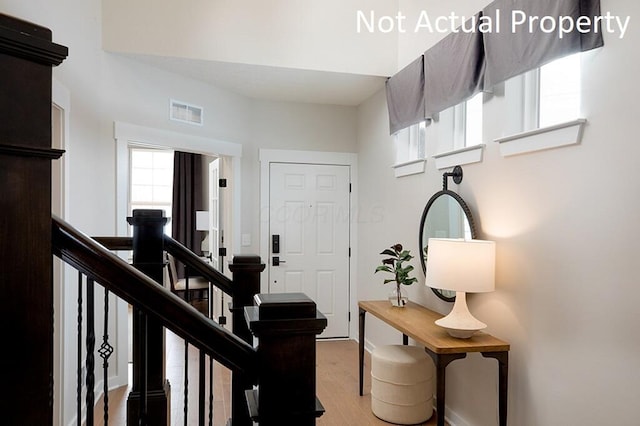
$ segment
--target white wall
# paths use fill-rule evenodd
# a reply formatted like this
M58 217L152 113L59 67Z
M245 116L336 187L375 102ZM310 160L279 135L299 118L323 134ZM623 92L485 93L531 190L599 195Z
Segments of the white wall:
M163 3L160 9L154 0L140 0L133 2L122 0L110 0L103 5L105 19L104 36L105 49L111 51L151 54L172 57L190 58L291 68L386 76L395 70L397 34L393 32L356 33L356 15L358 10L374 11L378 14L393 14L397 9L397 0L331 0L319 1L273 0L266 2L250 0L228 2L219 0L206 1L190 0Z
M602 0L602 11L632 17L631 27L623 40L605 34L605 47L584 56L582 113L589 120L581 145L504 158L492 139L502 135L503 117L507 116L504 98L496 97L486 105L485 138L487 145L483 162L464 166L464 179L460 186L451 185L467 201L479 225L480 237L497 241L497 291L470 297L470 310L490 327L488 331L512 343L509 383L509 424L524 426L559 425L637 424L637 402L640 398L640 340L637 335L640 267L637 258L640 248L640 198L640 171L637 165L640 145L635 141L638 89L640 28L634 20L640 13L639 3L622 0ZM358 131L360 202L365 211L383 205L382 219L375 223L360 222L359 245L362 249L358 257L358 298L385 298L387 290L373 271L380 260L379 250L399 240L416 252L420 214L430 195L441 187L442 171L436 170L432 159L428 161L426 174L395 179L390 168L393 150L386 119L384 94L379 93L360 107ZM447 406L454 411L459 424L483 426L497 424L496 401L497 378L495 361L476 355L449 365L447 380ZM368 323L367 337L375 344L401 341L399 335L372 318ZM438 301L427 288L417 285L410 289L412 298L445 314L451 306Z
M602 0L602 8L615 14L632 16L631 27L623 41L607 36L604 48L585 56L583 111L589 122L581 145L502 159L492 138L500 136L501 117L505 117L504 102L496 96L487 106L485 162L466 166L464 182L456 189L467 200L479 223L480 236L498 241L497 291L470 298L471 311L490 326L489 331L512 343L509 394L509 422L519 426L617 424L636 424L635 402L640 399L640 340L635 335L640 287L636 286L640 203L637 161L640 145L635 142L636 101L640 94L635 79L640 68L637 49L640 33L635 21L640 5L628 0ZM90 234L111 235L115 229L115 153L112 124L116 120L199 135L243 144L241 232L251 233L253 242L246 252L258 252L258 148L359 151L358 262L358 298L385 298L387 290L373 273L384 247L400 241L417 253L418 224L424 203L441 185L441 174L429 161L426 174L395 179L390 168L393 156L383 92L378 93L359 108L323 107L254 101L101 51L101 7L99 1L0 0L3 11L52 28L55 41L70 47L70 56L54 74L71 92L72 113L68 157L70 177L69 221ZM495 361L473 356L449 366L447 405L470 425L495 425L496 386ZM201 128L167 122L167 99L171 97L205 106L207 123ZM411 287L410 298L445 313L449 306L418 284ZM373 319L368 320L368 337L376 344L399 340L399 336ZM399 49L398 64L402 65L428 47L412 36ZM68 288L69 316L73 324L74 289ZM75 354L74 334L69 335L68 350Z
M259 254L259 227L266 224L260 223L259 198L260 173L259 156L259 149L283 149L340 152L355 152L357 139L356 130L357 108L338 106L326 106L307 104L293 104L265 101L254 101L252 107L251 137L243 147L243 170L242 213L243 233L250 233L252 243L250 247L243 247L242 252Z

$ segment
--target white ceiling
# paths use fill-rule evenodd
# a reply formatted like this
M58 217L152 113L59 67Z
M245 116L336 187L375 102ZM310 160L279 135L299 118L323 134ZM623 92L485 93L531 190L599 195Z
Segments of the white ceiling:
M256 65L174 58L146 55L123 54L128 57L155 67L220 87L251 98L281 101L338 105L357 106L383 87L387 77L273 67Z

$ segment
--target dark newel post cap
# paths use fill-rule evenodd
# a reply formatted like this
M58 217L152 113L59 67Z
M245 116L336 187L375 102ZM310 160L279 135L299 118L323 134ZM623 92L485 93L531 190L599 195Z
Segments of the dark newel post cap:
M131 225L138 225L151 223L158 222L164 224L168 223L169 219L170 218L164 217L164 211L157 209L134 209L132 217L127 217L127 222Z
M265 320L301 319L312 318L316 318L316 303L303 293L273 293L271 294L256 294L254 297L255 305L258 310L259 320Z
M234 256L231 264L229 264L229 269L231 272L242 271L255 271L262 272L265 268L265 264L262 263L260 256L256 255L246 254L248 255L236 255Z

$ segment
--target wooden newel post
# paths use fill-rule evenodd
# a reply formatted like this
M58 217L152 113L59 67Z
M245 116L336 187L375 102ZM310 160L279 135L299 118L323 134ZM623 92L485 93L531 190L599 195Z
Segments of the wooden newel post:
M316 397L316 337L327 327L327 318L317 310L315 303L303 293L287 293L283 294L260 294L255 296L255 306L245 308L245 315L251 331L258 339L258 389L247 391L247 397L252 418L258 421L260 426L271 426L287 424L302 426L315 425L316 418L323 414L324 409Z
M253 337L244 318L244 307L254 305L254 296L260 292L260 274L266 268L258 255L238 255L233 257L233 263L229 265L229 269L233 274L233 296L231 304L233 334L252 345ZM239 426L252 425L245 398L245 391L252 388L253 383L250 379L238 373L232 373L232 393L231 416L233 426Z
M133 326L133 385L127 401L127 425L139 425L139 419L143 419L142 424L153 425L170 425L170 386L165 377L165 340L164 329L160 323L146 315L138 309L134 307ZM164 273L164 250L163 245L164 227L168 220L163 214L163 210L133 210L133 216L126 219L133 227L133 266L157 282L162 286Z
M43 27L0 14L0 128L0 321L3 325L3 339L6 343L0 355L0 361L3 366L2 380L4 391L0 403L3 424L51 425L53 421L54 387L54 313L53 265L51 231L51 161L60 157L63 152L51 148L51 107L52 67L60 64L67 57L67 48L53 43L51 31Z

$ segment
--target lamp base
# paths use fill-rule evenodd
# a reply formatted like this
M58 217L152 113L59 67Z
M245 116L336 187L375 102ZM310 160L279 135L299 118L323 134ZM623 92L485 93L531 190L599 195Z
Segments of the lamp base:
M485 328L486 328L486 325L472 316L468 309L466 301L466 292L456 292L456 297L454 305L451 311L447 316L435 321L435 324L445 329L450 336L458 338L469 338L476 332Z

